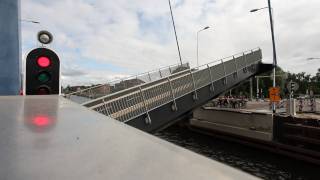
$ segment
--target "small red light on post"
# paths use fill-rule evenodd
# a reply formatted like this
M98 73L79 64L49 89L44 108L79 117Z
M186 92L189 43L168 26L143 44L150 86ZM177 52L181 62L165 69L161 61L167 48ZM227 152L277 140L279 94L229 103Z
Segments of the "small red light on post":
M40 56L37 60L37 63L40 67L45 68L49 67L51 63L50 59L47 57L42 56L41 58Z

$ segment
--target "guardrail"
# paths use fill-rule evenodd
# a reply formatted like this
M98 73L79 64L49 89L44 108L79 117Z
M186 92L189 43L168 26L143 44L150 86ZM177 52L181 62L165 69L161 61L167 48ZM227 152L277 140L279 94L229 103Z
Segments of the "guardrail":
M320 102L318 101L317 103L317 100L315 96L311 97L307 97L301 98L303 97L297 98L296 107L297 112L302 113L304 112L309 113L314 113L319 112L319 107L316 105Z
M168 103L172 103L172 110L175 111L177 110L176 100L181 97L192 92L195 100L197 99L197 90L205 86L211 85L211 90L214 91L214 82L223 79L224 84L228 84L226 77L232 75L237 78L237 72L242 71L249 71L253 66L252 65L260 62L262 58L261 50L258 49L253 50L241 53L216 61L197 67L197 68L185 70L178 73L159 80L155 82L143 84L111 95L105 96L83 104L83 105L103 114L109 116L122 122L126 122L141 115L147 114L146 123L151 123L149 112L156 108Z
M190 68L188 63L186 63L181 65L179 64L172 65L164 67L159 69L128 77L114 80L107 82L108 83L98 85L84 89L74 92L65 94L64 97L65 97L72 100L78 101L82 103L101 97L118 92L123 90L143 84L155 81L165 77L167 77L180 71Z

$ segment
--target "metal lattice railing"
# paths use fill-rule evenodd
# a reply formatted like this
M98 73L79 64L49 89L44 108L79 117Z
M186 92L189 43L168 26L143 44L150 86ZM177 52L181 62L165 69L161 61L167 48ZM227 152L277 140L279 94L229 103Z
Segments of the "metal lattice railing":
M218 80L225 79L225 82L227 76L233 75L237 76L237 72L242 71L248 71L252 64L255 64L260 62L262 58L261 49L256 49L229 57L224 59L200 66L194 69L185 70L152 83L145 84L111 95L99 98L93 101L88 102L83 105L103 114L109 116L122 122L126 122L143 114L147 115L146 123L150 122L149 112L154 109L168 103L172 103L172 110L177 110L176 99L192 92L194 99L197 99L197 91L201 88L210 85L213 91L214 89L213 83Z
M98 85L73 92L65 94L64 97L65 97L71 100L81 103L87 102L97 98L101 97L131 88L143 84L152 82L169 76L183 70L188 69L190 68L188 63L186 63L181 65L179 64L169 66L141 74L120 79L113 80L107 83Z

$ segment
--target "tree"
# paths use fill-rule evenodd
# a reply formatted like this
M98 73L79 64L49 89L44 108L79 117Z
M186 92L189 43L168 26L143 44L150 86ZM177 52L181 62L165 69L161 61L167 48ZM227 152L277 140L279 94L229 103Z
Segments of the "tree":
M295 73L285 72L279 67L277 67L276 72L277 75L282 74L282 75L287 74L287 80L284 75L280 77L276 77L276 82L277 86L279 86L281 90L281 97L286 97L289 93L285 86L291 81L299 84L299 89L294 93L297 94L306 94L306 92L311 90L316 94L320 94L320 69L319 67L318 71L315 76L310 75L305 72ZM234 95L238 95L242 92L243 95L249 96L250 88L250 84L248 83L244 83L233 89L233 91L232 91ZM259 81L259 89L263 89L263 91L267 94L263 94L267 96L268 98L268 89L273 86L272 79L270 78L264 78ZM269 76L273 73L271 72L267 72L265 73L259 75L261 76ZM257 86L255 81L254 80L253 89L255 90Z

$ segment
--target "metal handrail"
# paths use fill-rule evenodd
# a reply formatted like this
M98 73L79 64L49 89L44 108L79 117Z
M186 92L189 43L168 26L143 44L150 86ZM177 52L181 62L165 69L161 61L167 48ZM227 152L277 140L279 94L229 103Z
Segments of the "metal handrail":
M146 72L136 75L132 75L128 77L122 78L116 78L109 81L103 84L101 84L87 88L77 91L65 94L64 96L67 97L71 95L73 95L86 91L97 88L101 87L107 84L111 84L115 82L124 81L131 79L133 79L137 77L149 74L155 72L160 72L161 74L161 70L167 69L169 68L171 70L171 67L177 67L181 66L180 63L179 64L175 64L163 67L162 68L156 69ZM182 65L184 65L189 66L188 62ZM162 78L162 73L161 76ZM171 75L171 71L170 72Z
M148 86L150 84L154 84L156 82L164 81L164 79L160 79L158 80L146 83L136 86L125 89L122 90L111 94L91 100L81 104L83 105L90 104L90 103L101 100L112 97L112 96L116 96L123 93L127 91L129 91L139 88L143 86ZM185 74L183 73L189 72L189 69L187 69L182 71L181 71L174 74L171 74L171 76L176 76L180 74ZM158 83L155 85L159 85Z
M123 91L124 96L119 96L122 94L111 94L100 98L85 104L84 105L90 108L98 111L110 116L123 122L129 121L135 117L145 114L162 105L168 103L173 103L172 108L173 110L177 109L175 102L176 99L180 98L186 94L193 92L203 87L212 84L213 86L213 81L218 81L240 71L240 70L249 68L253 64L255 64L259 61L261 61L261 50L259 49L246 54L248 51L240 54L243 56L237 56L238 54L231 56L232 58L226 61L222 61L228 58L225 58L221 61L229 68L235 68L228 71L227 73L225 67L223 75L215 74L219 76L215 79L212 79L211 68L219 68L221 64L217 64L213 66L209 66L215 62L213 62L200 66L195 69L189 70L182 71L178 74L172 75L166 78L159 80L155 84L155 82L143 84L133 88L129 89ZM107 114L105 110L100 110L107 107L115 107L112 112ZM144 95L143 100L142 100L139 94L142 90ZM249 55L253 55L249 63L248 60ZM230 65L229 60L234 60L235 62ZM208 67L201 70L201 67ZM234 67L235 63L237 63L237 67ZM259 53L257 57L255 53ZM97 105L93 103L97 101ZM130 92L126 94L125 92ZM132 100L134 101L132 105ZM208 76L209 73L210 79Z

